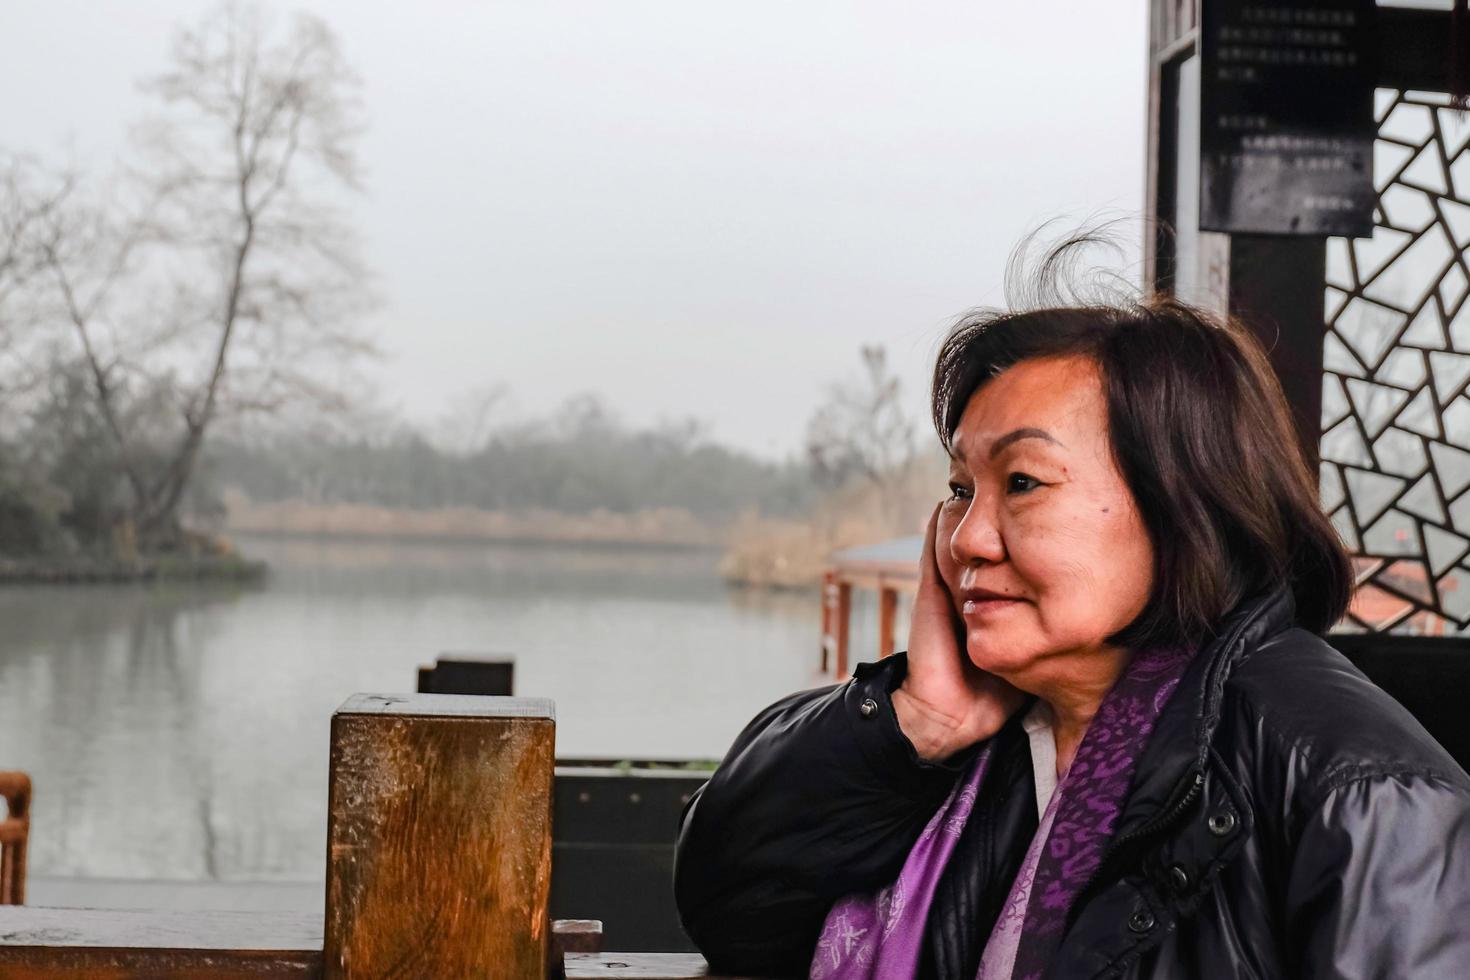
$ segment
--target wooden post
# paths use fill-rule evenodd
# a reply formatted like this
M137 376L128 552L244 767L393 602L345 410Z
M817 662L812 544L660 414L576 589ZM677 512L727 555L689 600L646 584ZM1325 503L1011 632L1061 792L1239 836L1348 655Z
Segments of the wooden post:
M878 592L879 598L878 651L879 660L893 654L895 647L894 632L896 621L898 590L880 580Z
M835 614L836 644L835 673L839 679L847 677L849 673L848 655L849 651L849 629L852 599L852 583L840 580L837 589L837 606Z
M835 646L834 624L837 600L837 574L835 569L829 568L823 572L821 623L821 673L825 674L830 668Z
M547 960L554 727L553 706L548 700L444 695L355 695L332 719L324 963L326 978L540 976Z
M1259 338L1281 383L1303 447L1316 473L1322 424L1322 353L1325 334L1326 244L1325 238L1236 235L1230 237L1229 272L1229 307Z
M0 795L6 802L6 818L0 821L0 904L23 905L24 901L29 825L29 807L31 796L31 782L27 774L20 772L0 772Z

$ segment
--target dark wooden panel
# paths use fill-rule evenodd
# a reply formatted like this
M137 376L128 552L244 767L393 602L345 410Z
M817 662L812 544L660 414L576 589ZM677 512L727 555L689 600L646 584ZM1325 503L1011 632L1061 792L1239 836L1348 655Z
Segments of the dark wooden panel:
M1372 680L1403 705L1456 760L1462 767L1470 771L1470 717L1464 706L1466 692L1470 692L1470 639L1379 634L1335 634L1328 637L1329 642L1342 652Z
M598 843L672 845L677 834L680 816L691 794L711 776L710 771L648 770L621 770L609 768L579 768L557 767L555 787L554 834L555 843Z
M1442 92L1449 88L1449 48L1451 13L1445 11L1379 7L1377 31L1380 40L1378 74L1378 85L1382 87Z
M512 696L514 692L514 659L506 657L477 658L460 655L446 655L439 658L433 667L420 667L418 675L418 693L502 696Z
M549 700L439 695L385 696L357 695L333 717L329 808L325 972L331 978L537 976L546 968L551 845L550 818L555 726Z
M1325 333L1324 304L1326 264L1326 244L1323 238L1234 235L1230 239L1229 310L1253 330L1267 352L1291 408L1302 445L1315 471L1321 431L1322 366L1321 359Z
M681 928L672 889L674 852L673 845L555 844L551 902L553 916L597 915L603 922L605 948L657 952L693 952L695 948Z
M555 787L551 913L555 918L597 917L603 920L606 945L623 950L670 952L695 950L679 924L672 888L674 843L685 802L711 774L707 771L683 771L670 769L624 770L601 767L557 767Z

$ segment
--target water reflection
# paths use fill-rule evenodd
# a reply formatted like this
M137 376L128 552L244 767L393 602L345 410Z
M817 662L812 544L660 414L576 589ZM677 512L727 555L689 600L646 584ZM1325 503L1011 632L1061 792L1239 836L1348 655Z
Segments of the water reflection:
M382 543L356 544L259 540L246 542L246 551L271 561L274 572L263 587L142 586L26 587L0 590L0 767L31 771L36 783L31 865L35 874L200 879L319 878L324 849L328 723L332 711L355 690L411 691L417 666L448 650L512 653L517 660L517 689L557 700L559 752L572 757L715 758L754 711L785 692L819 682L816 595L731 591L719 580L714 553L502 546L483 547Z
M166 836L151 822L159 804L172 800L206 801L213 796L211 763L192 734L200 728L202 663L189 652L211 643L217 633L211 618L194 614L212 607L228 607L246 594L238 588L86 586L0 589L0 620L6 624L6 638L0 645L0 719L4 765L29 770L36 784L31 867L63 873L132 874L155 867L191 876L210 872L217 863L209 845L213 835L201 806L196 821L174 821ZM110 827L131 828L126 843L107 843Z

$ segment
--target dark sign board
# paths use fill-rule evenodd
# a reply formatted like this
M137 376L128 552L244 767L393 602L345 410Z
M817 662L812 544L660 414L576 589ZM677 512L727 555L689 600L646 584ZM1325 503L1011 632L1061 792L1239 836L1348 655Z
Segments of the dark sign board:
M1297 0L1285 3L1203 0L1201 33L1200 162L1200 227L1205 230L1239 233L1366 236L1372 233L1375 196L1372 179L1375 65L1374 0Z

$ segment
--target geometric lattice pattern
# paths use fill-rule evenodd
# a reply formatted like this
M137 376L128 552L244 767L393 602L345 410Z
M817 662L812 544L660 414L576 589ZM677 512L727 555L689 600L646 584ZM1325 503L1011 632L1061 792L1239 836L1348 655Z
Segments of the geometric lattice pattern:
M1320 480L1323 504L1355 556L1359 586L1353 609L1342 629L1440 634L1465 632L1470 625L1470 331L1470 270L1466 258L1470 235L1470 120L1450 109L1447 95L1380 90L1376 95L1377 139L1374 164L1378 202L1372 239L1329 239L1328 249Z

